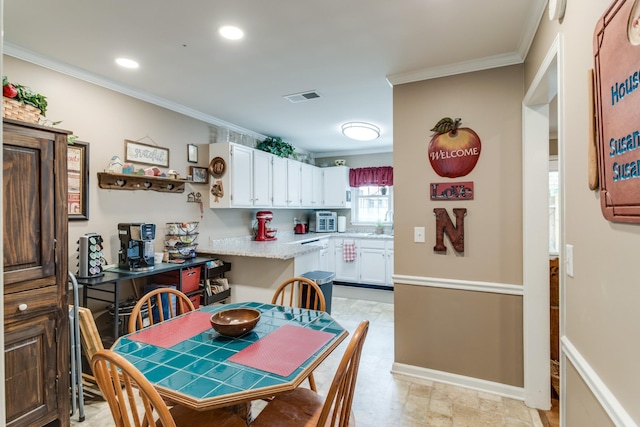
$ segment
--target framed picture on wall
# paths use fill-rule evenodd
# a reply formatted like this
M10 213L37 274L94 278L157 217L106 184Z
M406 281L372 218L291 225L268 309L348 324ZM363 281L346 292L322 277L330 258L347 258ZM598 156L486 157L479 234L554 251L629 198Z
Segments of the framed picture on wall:
M89 197L88 193L89 185L89 143L79 141L75 140L73 144L67 146L67 150L68 200L68 220L89 220Z
M197 163L198 161L198 148L196 145L192 144L188 144L187 146L188 154L188 162L193 163Z
M192 181L195 183L208 183L209 177L208 170L206 169L208 168L191 166L190 169L190 173L192 177Z

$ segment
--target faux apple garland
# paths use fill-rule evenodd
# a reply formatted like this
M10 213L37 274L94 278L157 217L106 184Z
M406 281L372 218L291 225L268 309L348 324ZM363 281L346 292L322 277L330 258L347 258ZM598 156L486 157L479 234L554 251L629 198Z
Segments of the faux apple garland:
M436 133L430 141L428 147L428 152L429 160L433 169L439 176L451 178L461 177L470 173L474 168L479 158L481 150L481 144L480 139L476 133L471 129L466 127L460 128L461 118L452 119L447 117L442 119L430 130Z

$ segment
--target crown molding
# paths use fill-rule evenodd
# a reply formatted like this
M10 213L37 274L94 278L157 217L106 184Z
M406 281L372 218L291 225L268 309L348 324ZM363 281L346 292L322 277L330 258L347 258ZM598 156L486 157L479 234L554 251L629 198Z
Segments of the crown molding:
M402 73L393 74L386 77L387 81L393 86L425 80L462 74L523 63L523 59L519 54L515 53L506 54L487 57L475 60L459 62L459 63Z
M387 82L392 86L420 81L485 70L519 64L523 63L533 42L538 27L541 20L545 13L546 1L538 0L536 12L531 14L525 26L522 37L515 52L476 59L443 66L411 71L402 73L391 74L386 77Z

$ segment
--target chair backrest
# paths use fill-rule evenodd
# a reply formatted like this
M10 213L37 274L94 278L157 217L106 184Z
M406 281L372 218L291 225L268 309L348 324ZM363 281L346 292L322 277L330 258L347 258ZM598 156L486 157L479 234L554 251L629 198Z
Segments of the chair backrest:
M159 322L172 318L180 314L195 310L194 305L185 294L175 289L168 287L161 287L143 295L135 305L130 314L128 332L131 333L141 329L148 325L144 324L143 312L146 311L150 325L154 324L154 318L157 313ZM171 296L175 296L175 308L172 300Z
M89 362L91 359L96 352L103 349L103 344L93 316L91 310L85 307L78 307L79 319L79 323L81 334L81 341L82 347L85 352L85 356Z
M320 311L326 311L326 304L324 296L319 286L312 280L302 277L294 277L282 283L276 291L272 299L272 304L301 308L302 307Z
M117 427L125 427L156 426L156 419L164 427L177 427L168 408L160 395L136 367L120 355L110 350L101 350L93 355L91 362L93 371L98 385L105 399L108 403L114 420Z
M369 326L369 321L365 320L360 323L353 336L342 358L326 397L320 416L318 420L317 426L334 426L345 427L349 425L352 404L361 354L362 350Z

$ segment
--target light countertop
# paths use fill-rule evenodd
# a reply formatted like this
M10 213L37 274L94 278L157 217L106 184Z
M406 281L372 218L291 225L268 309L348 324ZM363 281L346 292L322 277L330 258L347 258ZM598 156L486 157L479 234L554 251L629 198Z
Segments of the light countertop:
M319 251L321 247L313 241L333 237L348 238L393 240L393 236L388 234L348 232L344 233L308 233L304 234L284 233L278 233L276 241L255 241L249 236L233 238L219 239L213 240L209 246L199 245L196 252L205 255L223 255L268 258L284 260L290 259L310 253Z

